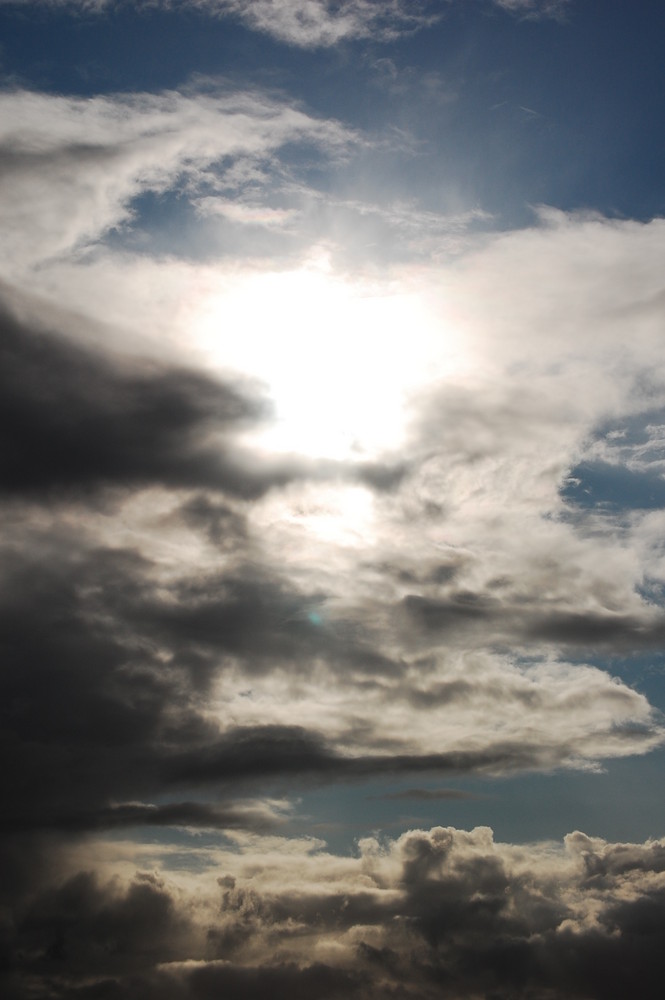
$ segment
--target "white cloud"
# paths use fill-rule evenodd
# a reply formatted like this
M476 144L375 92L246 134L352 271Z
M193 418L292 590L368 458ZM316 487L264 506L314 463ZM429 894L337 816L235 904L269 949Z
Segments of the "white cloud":
M335 122L314 119L298 108L256 93L171 93L78 99L18 91L0 94L0 166L5 176L0 204L3 255L15 272L29 265L84 247L131 217L131 200L147 192L165 192L186 183L191 194L218 180L211 168L223 158L255 164L272 155L286 142L313 144L334 159L353 141L353 134Z
M334 620L327 626L333 638L322 638L320 652L302 665L282 663L276 655L269 675L249 678L241 659L234 670L229 665L208 708L212 717L229 726L289 726L295 717L326 737L333 749L348 758L364 758L375 755L438 756L442 771L498 774L561 768L597 768L602 760L649 752L665 742L665 732L645 697L600 669L554 661L536 665L515 665L509 657L482 653L451 654L439 649L417 658L393 632L382 644L367 642L365 667L360 652L349 639L336 640ZM386 656L382 673L380 660L373 669L371 656ZM371 615L373 609L358 609L354 613ZM445 639L452 646L456 639L448 634ZM390 655L396 659L391 676ZM424 766L413 760L414 771ZM361 627L360 637L371 639ZM326 639L334 649L326 652Z
M390 41L406 31L416 30L433 22L429 3L410 3L403 0L343 0L336 2L327 0L243 0L194 0L197 7L217 13L232 13L239 17L251 27L271 35L290 44L305 47L330 46L346 39L365 38L381 41Z
M328 47L346 40L367 39L386 42L427 26L439 19L440 15L434 12L431 0L152 0L144 6L160 7L176 10L188 7L216 17L235 17L249 27L291 45L305 48ZM95 13L109 10L122 5L118 0L0 0L0 3L15 5L39 5L51 7L67 7L87 13Z

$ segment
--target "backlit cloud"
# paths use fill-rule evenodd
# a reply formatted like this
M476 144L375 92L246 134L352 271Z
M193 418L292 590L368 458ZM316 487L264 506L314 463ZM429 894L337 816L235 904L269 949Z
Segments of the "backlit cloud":
M551 842L514 846L495 842L488 827L466 831L439 827L409 831L394 841L363 840L355 858L329 855L317 841L294 842L237 833L235 848L190 848L199 865L186 876L169 853L153 847L154 868L126 878L121 857L131 858L132 844L108 843L106 870L72 873L61 883L43 887L22 909L11 934L21 956L10 980L15 997L36 972L46 968L60 995L75 995L84 984L126 997L213 997L221 991L233 996L390 997L397 988L407 996L428 998L440 995L442 983L454 998L497 991L511 1000L545 989L559 996L618 998L630 991L634 967L639 968L641 993L650 999L658 996L659 976L656 954L663 914L664 842L610 843L575 831L561 844Z

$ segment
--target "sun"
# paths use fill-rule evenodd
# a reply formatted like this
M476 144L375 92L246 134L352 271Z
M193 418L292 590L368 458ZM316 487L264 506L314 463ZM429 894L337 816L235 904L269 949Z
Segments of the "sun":
M194 325L194 336L214 368L249 375L263 382L274 405L275 419L255 437L255 443L270 451L341 460L372 457L400 446L405 434L407 398L418 385L436 378L451 367L451 347L415 283L358 279L335 274L326 258L318 257L291 270L246 272L220 278L219 286L206 294Z

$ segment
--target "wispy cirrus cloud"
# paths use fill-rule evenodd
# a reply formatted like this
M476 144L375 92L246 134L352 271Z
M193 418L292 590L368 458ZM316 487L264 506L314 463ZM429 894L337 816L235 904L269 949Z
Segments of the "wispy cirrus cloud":
M0 95L0 163L5 194L2 201L3 250L15 270L86 246L132 218L132 200L147 192L162 193L184 185L192 197L218 185L221 160L226 168L260 164L287 143L304 143L318 148L333 160L344 153L355 140L354 132L335 122L313 118L297 106L260 93L216 92L208 88L207 92L120 95L115 97L70 98L24 91L7 91Z
M286 43L303 47L331 46L345 40L360 39L371 39L375 41L390 41L407 32L422 29L439 17L430 2L409 3L404 0L390 0L380 4L372 0L295 0L279 0L275 3L268 0L211 0L193 0L197 7L221 15L230 14L238 17L250 27L269 34Z
M496 5L509 12L521 16L534 19L551 17L556 18L563 16L570 6L572 0L492 0Z
M232 17L249 28L270 36L281 42L303 48L330 47L345 41L366 40L390 42L405 34L420 30L440 19L441 14L430 0L318 0L151 0L150 6L176 11L188 8L213 17ZM63 7L89 14L107 12L124 5L116 0L0 0L0 2L14 6Z

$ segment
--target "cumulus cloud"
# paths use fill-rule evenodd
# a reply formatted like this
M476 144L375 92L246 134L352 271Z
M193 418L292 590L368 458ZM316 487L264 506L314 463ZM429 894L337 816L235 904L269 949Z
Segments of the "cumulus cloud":
M126 869L133 845L107 846L107 863L95 872L68 871L58 880L44 883L23 907L5 940L17 949L10 979L16 995L29 980L35 995L79 996L85 987L120 996L207 997L223 991L229 996L390 997L398 990L408 997L436 998L444 985L448 996L499 995L514 1000L532 994L613 1000L630 994L636 967L640 970L640 993L650 999L659 995L659 956L662 945L664 842L613 844L575 831L563 843L495 844L490 828L468 831L439 827L411 831L392 841L361 840L356 858L328 854L319 841L297 842L235 833L235 845L200 849L203 867L186 873L173 867L168 852L152 851L157 864L151 871Z

